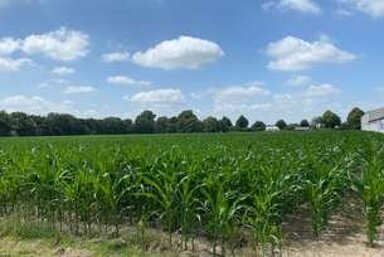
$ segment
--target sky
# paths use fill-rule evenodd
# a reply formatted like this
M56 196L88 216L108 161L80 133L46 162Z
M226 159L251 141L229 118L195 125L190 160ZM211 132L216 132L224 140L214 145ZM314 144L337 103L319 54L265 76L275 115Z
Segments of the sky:
M0 0L0 100L0 110L17 111L42 115L52 112L69 113L79 117L103 118L113 116L132 119L143 110L151 110L159 116L177 115L182 110L191 109L202 119L211 116L220 118L224 115L234 120L242 114L252 122L259 120L272 124L282 118L289 122L299 122L302 118L310 119L330 109L344 118L355 105L365 110L382 107L384 103L384 0L157 0Z

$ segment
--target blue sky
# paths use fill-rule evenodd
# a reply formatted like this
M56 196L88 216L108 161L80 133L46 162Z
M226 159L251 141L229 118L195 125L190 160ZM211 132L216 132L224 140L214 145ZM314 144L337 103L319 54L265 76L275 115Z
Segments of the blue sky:
M384 103L384 52L382 47L384 43L384 0L213 0L81 0L0 0L0 109L40 114L52 112L70 113L80 117L97 117L118 116L124 118L133 118L143 110L149 109L160 115L175 115L185 109L193 109L201 119L211 115L218 117L225 115L234 120L242 113L252 121L261 120L271 124L281 117L292 123L321 114L327 109L331 109L344 117L352 107L359 106L366 110L378 107Z

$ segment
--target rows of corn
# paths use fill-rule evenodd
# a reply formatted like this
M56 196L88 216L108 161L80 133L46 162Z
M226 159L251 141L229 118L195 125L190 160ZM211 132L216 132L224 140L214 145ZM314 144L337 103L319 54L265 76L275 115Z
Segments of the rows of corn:
M309 208L313 234L319 237L327 228L330 217L346 199L352 195L361 199L362 205L361 211L365 218L367 241L373 246L379 236L378 229L382 221L382 210L384 202L384 136L357 132L325 132L301 134L296 133L225 135L184 135L162 136L39 138L0 139L0 217L15 216L21 221L34 221L48 223L57 228L80 234L108 231L118 234L122 227L135 227L139 231L150 228L165 231L169 247L174 247L176 236L182 240L182 248L193 252L195 238L205 238L212 246L212 254L228 254L243 246L244 234L248 245L261 255L273 255L281 247L283 238L282 225L287 217L303 206Z

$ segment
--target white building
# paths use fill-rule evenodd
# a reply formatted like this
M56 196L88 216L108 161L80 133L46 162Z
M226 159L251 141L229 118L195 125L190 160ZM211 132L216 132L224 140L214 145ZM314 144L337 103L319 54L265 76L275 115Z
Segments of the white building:
M297 126L299 127L295 127L294 130L297 131L309 131L310 129L310 127L305 127Z
M361 124L362 130L367 131L371 131L384 133L384 108L380 108L382 109L379 109L367 112L362 118L361 120Z
M276 126L267 126L266 129L266 131L280 131L280 129Z

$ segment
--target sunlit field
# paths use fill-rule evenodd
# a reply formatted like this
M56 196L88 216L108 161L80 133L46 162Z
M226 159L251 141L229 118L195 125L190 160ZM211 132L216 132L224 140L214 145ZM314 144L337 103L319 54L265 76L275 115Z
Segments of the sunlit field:
M384 190L384 135L360 132L325 131L321 132L303 132L173 135L56 137L36 138L0 138L0 214L3 220L11 219L15 225L32 224L67 234L89 238L104 234L117 238L127 233L134 235L135 246L144 252L150 251L146 244L148 231L156 231L164 235L162 245L175 252L199 252L203 241L212 255L235 255L246 249L254 255L281 255L289 236L286 227L295 226L293 217L303 216L309 220L311 238L319 238L328 230L331 217L346 211L341 207L352 201L357 203L357 215L361 215L365 242L370 246L376 246L380 238Z

